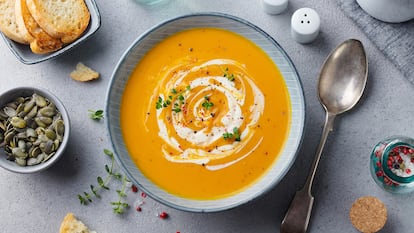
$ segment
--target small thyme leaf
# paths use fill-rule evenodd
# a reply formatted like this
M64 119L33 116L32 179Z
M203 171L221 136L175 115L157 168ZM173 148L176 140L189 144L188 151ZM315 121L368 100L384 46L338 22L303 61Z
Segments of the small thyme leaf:
M79 200L82 205L87 205L88 203L83 197L82 195L78 194L77 196Z
M97 181L100 187L105 189L109 190L109 186L108 188L105 183L102 178L103 177L98 176L97 179Z
M240 141L241 140L239 130L236 126L234 129L233 127L233 133L235 140L236 141Z
M223 77L225 77L230 81L234 81L235 79L235 75L231 73L229 73L229 69L227 66L224 71Z
M213 104L215 103L210 102L210 100L208 96L206 96L203 98L206 100L202 103L202 107L203 107L207 110L208 110L215 105Z
M103 112L104 114L103 110L88 110L89 114L89 116L91 119L99 121L100 120L104 117Z
M113 158L114 155L113 154L110 150L106 149L104 149L104 154L108 155L109 157Z
M125 209L130 205L122 200L126 197L125 189L126 191L126 185L129 181L126 176L118 172L114 171L114 167L115 163L114 154L110 150L104 149L104 154L110 158L111 164L109 165L105 165L105 170L107 174L104 179L98 175L96 179L99 186L90 185L90 193L86 192L77 195L77 199L78 198L81 205L87 205L93 201L92 197L101 199L100 192L102 190L110 190L108 185L111 179L112 178L122 181L122 185L121 189L117 190L116 191L119 200L113 204L111 203L114 213L120 214L124 213Z
M234 136L233 135L232 133L225 132L227 133L223 133L223 137L225 140L230 139Z
M226 140L234 139L236 141L241 141L241 136L239 130L239 128L235 127L233 129L233 133L227 132L223 133L223 139Z

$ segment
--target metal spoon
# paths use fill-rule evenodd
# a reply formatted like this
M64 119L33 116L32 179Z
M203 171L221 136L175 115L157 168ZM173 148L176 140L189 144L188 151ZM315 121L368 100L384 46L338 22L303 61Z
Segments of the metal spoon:
M326 117L322 135L309 175L303 188L297 192L281 224L281 233L306 233L309 222L314 199L311 193L311 190L317 167L329 132L333 130L333 125L336 115L340 114L352 108L358 101L362 95L366 84L368 69L368 64L366 55L362 44L359 40L349 39L341 44L334 50L333 50L325 61L320 72L318 87L318 94L319 100L326 111Z

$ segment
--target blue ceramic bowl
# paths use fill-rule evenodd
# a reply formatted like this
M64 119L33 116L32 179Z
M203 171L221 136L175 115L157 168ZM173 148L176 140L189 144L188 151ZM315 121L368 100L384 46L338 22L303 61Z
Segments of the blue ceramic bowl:
M20 173L30 173L39 172L44 170L50 167L60 159L63 155L66 147L68 143L70 132L70 123L68 114L64 106L60 100L53 94L47 90L42 88L32 87L17 87L4 92L0 96L0 108L20 97L27 97L31 96L36 93L46 98L51 102L55 104L56 107L61 114L65 125L65 129L63 139L54 155L51 158L44 162L36 165L26 166L21 166L17 165L14 161L9 161L2 148L0 148L0 167L13 172Z
M139 37L124 54L117 65L113 73L107 94L105 117L111 140L116 156L117 161L130 179L155 200L167 205L181 210L197 212L214 212L229 209L251 201L274 187L285 175L294 161L302 140L305 117L305 104L301 84L296 69L286 53L274 39L256 26L242 19L223 14L213 13L202 13L198 14L187 15L169 20L158 25L149 30ZM133 162L125 145L120 124L120 105L125 86L135 66L146 53L155 45L167 37L183 30L200 27L210 27L226 29L241 35L250 40L267 53L277 66L281 72L289 92L291 107L291 120L287 140L277 160L266 174L257 182L243 191L228 197L212 200L193 200L174 195L158 187L141 172Z

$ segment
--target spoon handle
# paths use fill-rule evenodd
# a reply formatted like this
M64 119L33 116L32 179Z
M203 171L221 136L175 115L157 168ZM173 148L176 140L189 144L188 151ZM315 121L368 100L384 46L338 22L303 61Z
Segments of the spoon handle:
M314 198L306 189L302 189L297 191L283 220L281 224L281 233L302 233L306 232L310 218L312 208L313 204Z
M311 168L305 184L303 188L296 193L284 218L281 224L281 233L305 233L307 230L310 218L314 200L314 198L311 194L312 185L321 156L322 152L328 136L329 132L333 130L333 126L334 120L336 115L331 113L327 112L324 126L320 142Z

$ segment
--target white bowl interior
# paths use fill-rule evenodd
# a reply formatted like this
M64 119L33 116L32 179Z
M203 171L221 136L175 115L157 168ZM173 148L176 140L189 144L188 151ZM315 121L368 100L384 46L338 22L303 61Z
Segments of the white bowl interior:
M138 185L153 198L160 202L172 207L183 210L197 212L213 212L228 209L250 201L274 187L288 171L295 159L302 140L305 116L305 104L301 84L295 67L285 52L273 38L257 27L246 21L232 16L215 13L202 13L183 16L165 22L149 30L136 40L120 60L112 76L107 95L106 118L107 124L117 161L132 181ZM167 37L180 31L200 27L209 27L226 29L241 35L255 43L270 57L280 70L287 86L289 92L291 104L291 124L287 139L279 157L272 167L259 181L240 193L226 198L214 200L195 200L182 198L171 194L159 188L143 175L131 159L123 140L122 131L120 124L120 105L125 86L133 69L143 56L155 45Z
M54 95L48 91L44 89L31 87L17 87L9 90L0 95L0 107L1 107L21 96L24 97L30 96L34 93L37 93L48 99L54 103L62 115L63 120L65 124L65 133L61 144L55 154L47 161L43 163L31 166L21 166L17 165L14 161L7 160L2 149L0 151L0 166L7 170L14 172L21 173L29 173L38 172L44 170L49 167L53 164L60 158L64 151L68 142L70 133L70 125L69 118L67 112L65 108L59 99Z

